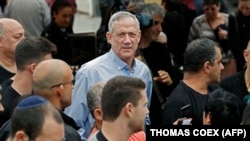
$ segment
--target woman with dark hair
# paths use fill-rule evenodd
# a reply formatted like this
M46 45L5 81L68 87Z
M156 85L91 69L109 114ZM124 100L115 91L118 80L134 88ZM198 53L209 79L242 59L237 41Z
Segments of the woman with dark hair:
M73 33L71 21L72 21L73 11L72 5L66 0L59 0L55 2L54 2L51 8L51 14L52 20L50 24L45 28L41 35L42 36L46 38L52 42L57 46L57 54L53 56L54 58L61 59L68 63L69 65L71 62L71 50L70 46L69 39L68 35Z
M225 68L222 71L221 77L222 79L231 75L235 73L236 71L236 65L231 51L228 45L228 19L229 15L226 13L220 12L221 6L221 0L204 0L203 7L204 14L203 14L199 16L194 19L190 29L188 40L188 42L190 42L198 38L208 38L218 43L218 45L222 48L223 54L223 56L222 61Z

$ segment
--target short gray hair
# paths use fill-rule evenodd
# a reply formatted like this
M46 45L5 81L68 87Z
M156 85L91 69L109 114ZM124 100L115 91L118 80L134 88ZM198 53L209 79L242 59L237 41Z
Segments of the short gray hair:
M138 20L135 15L134 15L129 12L123 11L119 11L115 13L111 16L111 17L109 21L108 27L109 31L110 32L112 33L114 26L114 24L115 22L120 20L126 18L130 17L134 19L137 24L137 27L139 31L140 29L140 25Z
M162 17L163 19L165 16L165 12L163 7L156 3L146 3L142 5L141 5L139 9L138 8L138 13L143 13L148 14L152 16L154 15L158 15Z
M87 94L87 103L89 110L93 117L93 112L97 107L101 107L101 98L103 89L106 83L105 81L102 81L98 82L93 86L90 88Z

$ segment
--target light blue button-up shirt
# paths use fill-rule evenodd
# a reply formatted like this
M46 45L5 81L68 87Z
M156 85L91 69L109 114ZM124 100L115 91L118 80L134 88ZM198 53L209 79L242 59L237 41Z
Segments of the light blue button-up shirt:
M146 84L146 89L148 101L148 107L149 109L151 99L152 87L152 79L150 71L148 67L142 62L134 58L133 67L131 71L128 65L118 57L115 54L111 49L109 52L93 60L82 65L80 69L76 74L75 79L75 83L73 91L72 100L72 104L65 109L65 113L70 116L76 121L77 125L81 127L78 131L81 136L82 140L85 141L89 134L94 122L94 120L91 114L88 109L87 102L87 93L90 87L96 83L100 81L106 81L116 76L121 75L125 76L141 78ZM146 121L146 125L150 125L150 120L147 114Z

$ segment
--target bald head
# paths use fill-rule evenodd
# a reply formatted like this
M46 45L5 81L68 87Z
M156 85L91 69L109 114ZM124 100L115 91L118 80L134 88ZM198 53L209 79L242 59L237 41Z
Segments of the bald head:
M73 79L73 76L72 71L69 65L63 61L58 59L50 59L48 60L42 61L42 62L38 64L34 71L33 76L33 90L35 94L42 96L50 94L51 86L57 84L65 82Z
M7 18L4 18L0 19L0 60L8 58L14 62L14 55L17 44L21 41L24 37L25 32L23 26L17 21L13 19Z
M23 27L19 22L14 19L8 18L4 18L0 19L0 36L5 37L6 37L5 33L6 34L10 31L8 30L12 30L19 29L19 33L20 32L24 33L24 31Z

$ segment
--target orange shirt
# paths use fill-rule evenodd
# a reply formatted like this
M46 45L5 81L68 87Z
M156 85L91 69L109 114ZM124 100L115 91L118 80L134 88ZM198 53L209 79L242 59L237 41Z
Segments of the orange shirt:
M146 136L144 131L140 131L138 132L137 132L131 135L129 139L127 140L130 141L146 141ZM88 141L90 137L98 131L100 131L96 128L97 127L93 128L89 136L86 141Z
M130 141L146 141L146 136L144 131L140 131L138 132L137 132L131 135L129 139L127 140Z

